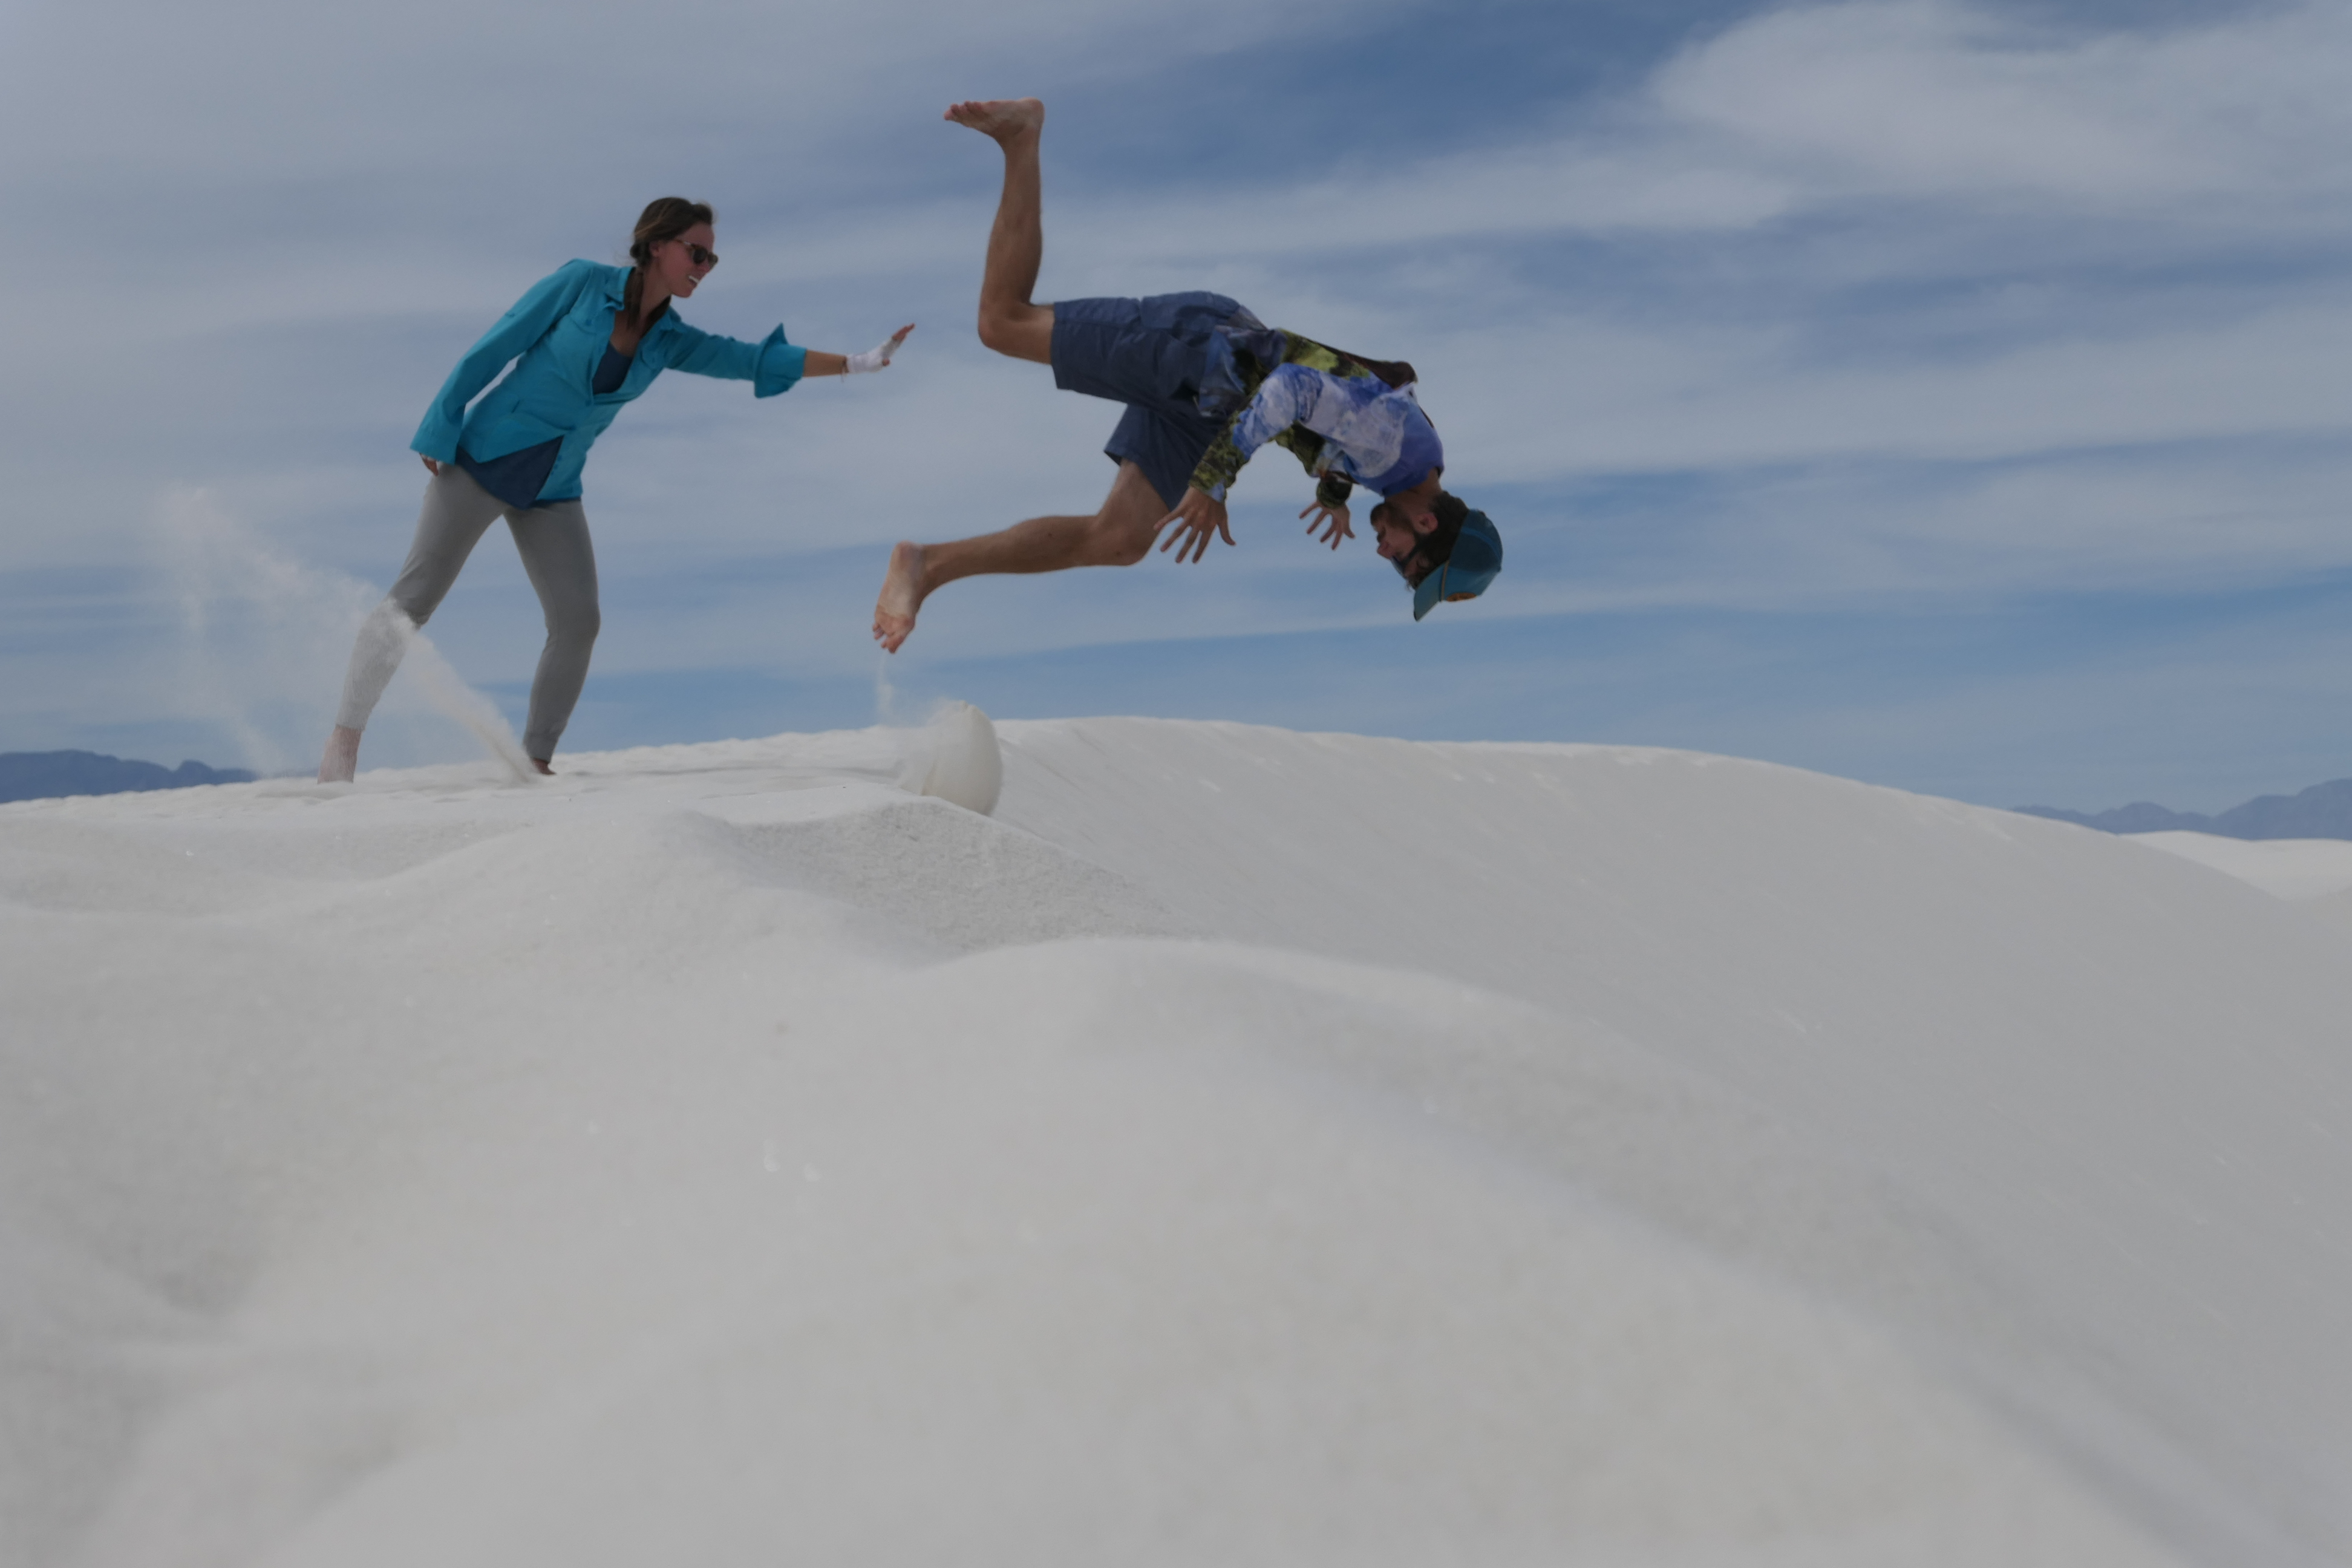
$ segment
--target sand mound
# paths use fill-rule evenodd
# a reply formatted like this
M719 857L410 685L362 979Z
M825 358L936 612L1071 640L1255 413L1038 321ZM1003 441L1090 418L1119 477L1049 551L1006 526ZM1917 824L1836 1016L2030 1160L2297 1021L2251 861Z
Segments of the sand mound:
M901 788L905 740L879 731L585 756L535 789L499 788L487 766L0 807L0 1561L108 1564L734 1562L2315 1563L2340 1560L2352 1535L2337 1500L2352 1382L2334 1342L2352 1260L2334 1195L2352 1178L2342 934L2258 890L2119 839L1756 764L1619 749L1428 746L1217 725L1095 720L1003 725L994 819Z

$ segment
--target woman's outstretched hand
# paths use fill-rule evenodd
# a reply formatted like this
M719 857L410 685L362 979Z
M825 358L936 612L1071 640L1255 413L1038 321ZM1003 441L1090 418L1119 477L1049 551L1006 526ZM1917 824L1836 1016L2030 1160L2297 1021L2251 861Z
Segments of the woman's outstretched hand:
M845 356L843 374L877 373L887 367L892 357L915 327L910 323L898 330L875 349Z
M443 465L429 456L420 454L421 459L430 473L436 477L442 472Z

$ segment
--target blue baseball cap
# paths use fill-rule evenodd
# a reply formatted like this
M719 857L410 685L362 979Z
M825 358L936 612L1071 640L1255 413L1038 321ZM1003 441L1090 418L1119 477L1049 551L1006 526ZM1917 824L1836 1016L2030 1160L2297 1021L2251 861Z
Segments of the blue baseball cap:
M1469 510L1465 517L1448 561L1432 570L1414 590L1413 617L1417 623L1439 603L1467 600L1480 595L1498 574L1502 562L1502 547L1497 531L1483 510Z

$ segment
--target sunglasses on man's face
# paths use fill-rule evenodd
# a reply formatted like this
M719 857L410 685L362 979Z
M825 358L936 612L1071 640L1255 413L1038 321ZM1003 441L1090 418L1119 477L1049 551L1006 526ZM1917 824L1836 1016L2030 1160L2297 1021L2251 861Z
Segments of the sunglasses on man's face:
M690 261L697 267L714 268L719 259L717 254L698 245L690 242L679 241L688 252Z

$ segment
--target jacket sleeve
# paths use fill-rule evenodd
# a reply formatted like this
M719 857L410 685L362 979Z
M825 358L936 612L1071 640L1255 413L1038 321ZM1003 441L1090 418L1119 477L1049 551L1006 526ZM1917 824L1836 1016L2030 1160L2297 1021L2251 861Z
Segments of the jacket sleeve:
M576 302L596 273L594 263L575 259L533 286L463 357L439 390L412 441L412 449L442 462L455 461L467 405L510 363L535 343Z
M1318 503L1328 506L1345 506L1353 491L1353 480L1337 470L1318 471L1318 465L1323 459L1327 438L1302 426L1295 425L1274 436L1273 443L1291 452L1309 476L1318 479L1315 494Z
M1242 467L1267 442L1275 439L1310 411L1321 389L1318 373L1295 364L1283 364L1266 377L1251 401L1241 409L1212 445L1192 475L1192 486L1222 501Z
M761 342L753 343L697 330L678 320L665 349L665 367L717 378L751 381L756 397L766 398L785 392L803 377L807 351L788 342L781 324Z
M1354 489L1353 481L1344 475L1334 472L1326 472L1320 478L1315 493L1317 501L1321 505L1333 508L1345 507L1349 502Z

